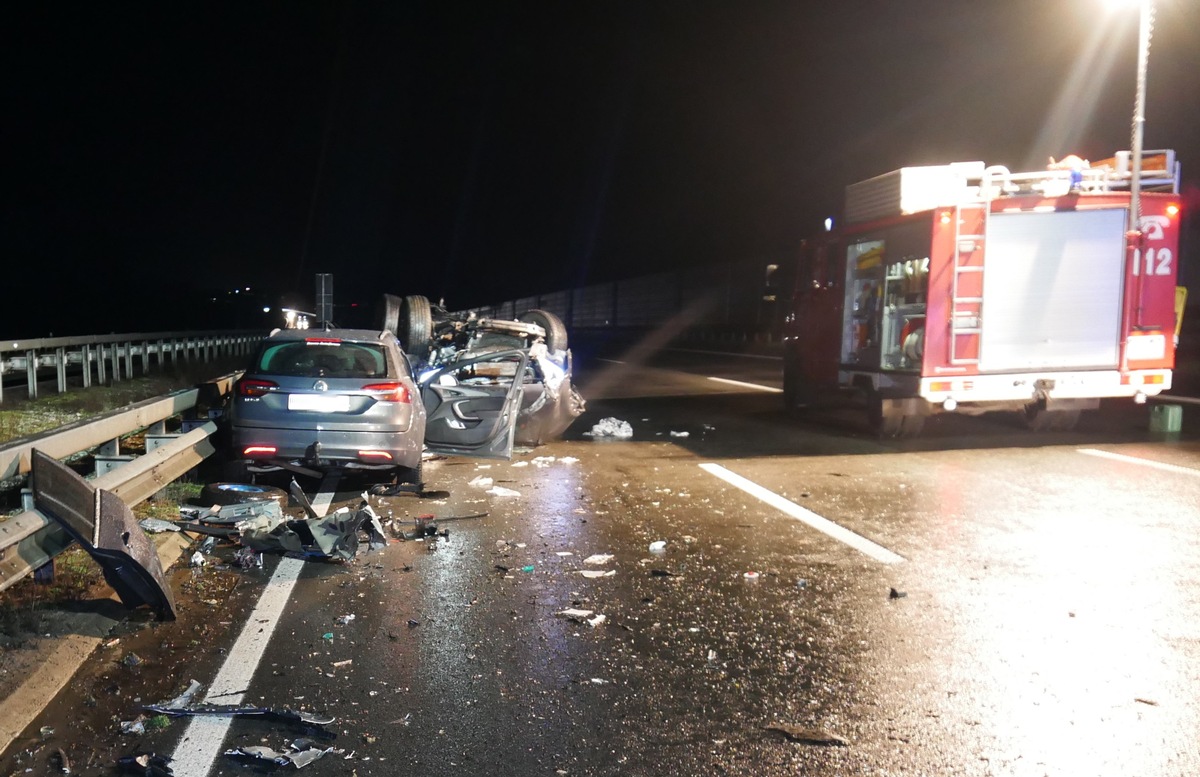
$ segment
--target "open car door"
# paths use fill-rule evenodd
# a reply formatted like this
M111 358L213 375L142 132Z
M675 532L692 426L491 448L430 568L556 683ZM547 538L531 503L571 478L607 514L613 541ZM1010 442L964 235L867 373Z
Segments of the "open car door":
M420 383L422 398L427 413L425 443L428 450L443 454L473 457L507 459L511 457L515 431L530 357L525 350L507 350L458 361L421 377Z

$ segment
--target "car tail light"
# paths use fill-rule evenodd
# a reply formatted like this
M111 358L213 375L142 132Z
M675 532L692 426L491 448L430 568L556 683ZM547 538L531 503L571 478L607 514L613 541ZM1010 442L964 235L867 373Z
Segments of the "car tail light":
M358 453L359 458L364 459L382 459L391 461L393 457L390 452L382 450L359 450Z
M367 385L362 388L366 391L377 392L376 399L380 401L395 402L405 403L406 404L411 403L411 395L405 383L393 382L381 383Z
M237 383L236 388L237 395L241 397L260 397L278 388L278 384L272 381L253 379L243 379Z
M257 445L253 446L247 446L243 451L243 456L248 458L273 456L277 453L277 448L273 446L268 446Z

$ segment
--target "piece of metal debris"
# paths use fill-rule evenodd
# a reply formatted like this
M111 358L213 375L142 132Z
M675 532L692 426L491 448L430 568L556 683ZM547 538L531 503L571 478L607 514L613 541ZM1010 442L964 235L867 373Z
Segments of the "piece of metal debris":
M55 767L60 774L71 774L71 765L68 757L65 751L61 748L56 748L52 755Z
M889 591L889 599L898 599L906 597L907 593L903 591L900 591L893 587Z
M115 591L123 604L131 610L145 604L155 610L160 620L174 620L176 616L171 590L165 579L155 546L140 527L129 506L112 492L97 488L59 461L35 448L31 456L30 482L35 506L41 513L54 520L101 566L105 580Z
M334 748L321 749L314 747L309 747L305 749L293 749L282 753L264 746L242 746L224 751L226 756L251 762L262 761L267 761L279 766L292 766L298 769L308 765L329 753L334 752Z
M122 773L128 774L141 775L145 777L172 777L173 773L170 764L173 759L168 756L151 753L142 753L138 754L120 757L117 762L117 766Z
M176 708L162 704L144 705L143 710L175 717L198 716L219 716L254 717L284 722L325 726L335 721L334 717L313 712L292 710L283 708L257 707L250 705L221 705L204 703L188 707Z
M822 746L849 747L849 743L846 739L819 728L810 728L777 723L764 726L769 731L773 731L781 734L790 741L804 744Z

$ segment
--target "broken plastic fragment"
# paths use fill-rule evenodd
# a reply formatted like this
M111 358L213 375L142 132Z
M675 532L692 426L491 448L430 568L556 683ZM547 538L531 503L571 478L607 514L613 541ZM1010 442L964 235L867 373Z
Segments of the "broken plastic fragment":
M118 768L124 773L143 775L150 777L171 777L173 773L169 765L173 759L168 756L151 753L142 753L140 754L120 757L117 761Z
M150 533L177 532L181 530L180 527L169 521L155 518L147 518L139 521L139 526L144 530Z
M606 621L606 616L602 614L598 614L593 617L586 620L593 628L598 626L602 624Z
M169 708L176 709L184 708L190 704L202 686L199 682L193 679L190 683L187 689L183 691L180 695L162 704L162 706Z
M770 731L778 732L790 741L812 745L845 747L849 746L849 742L843 738L821 729L801 727L789 724L769 724L765 728Z
M593 615L594 611L574 608L568 608L556 614L570 619L577 620L586 619Z
M197 551L193 555L190 560L190 565L193 567L203 567L206 563L204 556L201 552Z
M593 565L601 565L609 563L614 558L613 554L595 554L584 559L583 563Z
M598 437L609 437L626 439L633 437L633 429L629 423L615 418L610 417L603 419L599 422L589 431L584 433L585 436Z
M494 482L493 478L484 476L478 476L468 482L468 485L479 488L486 489L492 486Z
M520 497L520 492L500 486L493 486L485 492L493 496L504 497Z
M656 553L665 551L666 545L666 541L662 540L658 540L650 543L649 547L649 551Z
M749 581L754 581L759 579L760 573L756 571L751 570L744 573L743 578Z
M689 432L685 431L671 431L670 434L671 437L680 438L685 438L689 436Z
M124 721L120 722L120 730L122 734L140 736L145 734L146 730L145 726L146 718L144 715L139 715L133 721Z
M292 766L298 769L308 765L334 750L332 747L323 750L313 747L303 750L293 750L285 753L281 753L264 746L243 746L225 751L224 755L242 760L259 761L268 761L280 766Z
M609 570L605 571L597 570L580 570L579 573L586 578L593 579L597 578L610 577L616 574L616 570Z

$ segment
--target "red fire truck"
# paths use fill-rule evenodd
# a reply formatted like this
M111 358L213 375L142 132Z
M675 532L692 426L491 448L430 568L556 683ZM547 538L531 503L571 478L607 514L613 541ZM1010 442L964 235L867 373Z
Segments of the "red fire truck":
M784 399L790 409L799 409L831 391L853 391L865 396L871 425L884 437L918 434L927 416L943 412L977 414L1001 409L1020 412L1034 429L1070 429L1084 410L1097 408L1101 398L1123 397L1139 402L1170 387L1179 315L1176 285L1180 212L1179 167L1171 150L1144 154L1137 199L1138 229L1131 229L1131 177L1128 151L1093 165L1073 157L1073 164L1023 174L978 162L906 168L847 187L843 225L801 245L794 298L785 320Z

